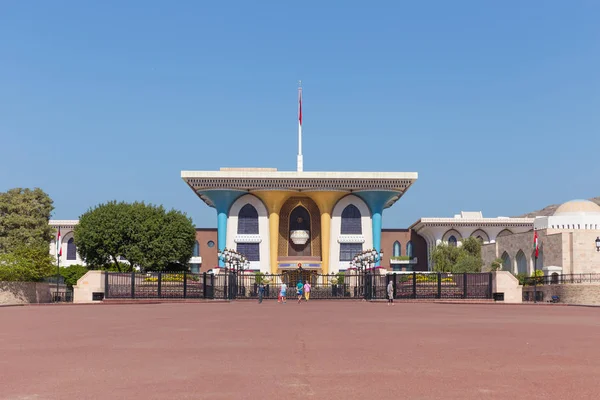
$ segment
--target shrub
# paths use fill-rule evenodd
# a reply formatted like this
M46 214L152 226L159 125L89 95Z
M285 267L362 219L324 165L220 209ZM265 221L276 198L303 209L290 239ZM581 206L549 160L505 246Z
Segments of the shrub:
M88 272L88 268L82 265L72 265L67 267L61 267L59 272L64 279L66 285L70 288L77 284L77 280Z
M259 271L254 274L255 276L255 282L258 284L262 283L266 283L265 274Z

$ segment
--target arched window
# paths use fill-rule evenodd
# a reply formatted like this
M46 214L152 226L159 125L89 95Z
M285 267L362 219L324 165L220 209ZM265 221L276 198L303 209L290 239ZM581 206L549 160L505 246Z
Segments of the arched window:
M250 204L245 204L241 209L238 215L238 227L237 234L259 234L258 213L254 206Z
M361 218L361 214L357 207L350 203L343 211L341 217L341 234L362 234Z
M508 254L509 253L504 252L502 255L501 260L502 258L502 270L511 272L512 274L512 269L510 257Z
M406 246L406 255L410 258L412 259L413 257L413 250L412 243L413 242L409 241Z
M76 255L77 251L75 243L73 238L70 238L67 243L67 260L76 260Z
M455 236L453 235L451 235L448 239L448 245L456 247L457 245L457 240Z
M392 255L393 257L397 257L401 256L401 246L399 242L400 241L395 241L393 245L393 250Z
M519 250L519 251L516 256L517 269L517 273L520 274L527 274L527 260L523 251Z
M193 252L193 257L198 257L200 254L199 242L197 241L196 240L194 245Z

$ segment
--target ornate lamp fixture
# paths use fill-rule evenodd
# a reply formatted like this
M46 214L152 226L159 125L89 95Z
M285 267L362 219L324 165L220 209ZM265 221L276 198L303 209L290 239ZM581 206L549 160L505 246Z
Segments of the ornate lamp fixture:
M249 262L246 257L242 254L236 251L225 248L223 251L218 251L218 259L224 261L226 268L230 268L238 270L241 270L249 268Z
M383 251L379 251L378 253L376 249L369 249L371 250L366 250L354 256L353 260L351 262L351 266L358 269L363 270L380 261L383 259Z
M598 252L599 251L600 253L600 237L597 237L597 239L595 241L596 247Z

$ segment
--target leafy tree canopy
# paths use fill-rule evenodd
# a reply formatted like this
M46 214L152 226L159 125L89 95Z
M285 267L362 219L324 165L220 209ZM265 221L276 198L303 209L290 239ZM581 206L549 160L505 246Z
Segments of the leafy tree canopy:
M161 206L147 205L142 202L128 203L113 201L91 209L81 216L78 224L75 229L74 236L79 253L88 265L103 266L111 264L118 270L122 270L119 260L122 255L132 266L147 270L163 270L172 268L173 264L187 264L192 255L195 242L195 229L190 218L176 210L167 211Z
M53 208L53 202L47 194L39 188L29 189L16 188L0 193L0 253L6 253L25 245L37 246L45 243L47 252L55 230L48 225Z
M38 281L52 274L54 269L53 260L48 251L48 244L39 243L33 244L23 244L14 248L8 253L0 253L0 281Z
M434 270L438 272L450 272L454 273L473 272L481 272L482 263L481 256L481 244L479 240L475 238L469 237L461 241L461 246L454 246L443 243L436 246L432 254L432 260L434 264Z

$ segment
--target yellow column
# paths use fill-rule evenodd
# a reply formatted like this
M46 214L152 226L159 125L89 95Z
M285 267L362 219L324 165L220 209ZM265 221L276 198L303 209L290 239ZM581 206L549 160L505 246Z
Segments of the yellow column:
M256 191L258 192L252 192L264 202L269 214L270 265L271 274L276 274L278 271L278 250L279 228L279 213L283 204L294 192L272 191Z
M321 217L321 241L322 271L323 274L329 274L330 241L331 214L335 205L341 198L347 194L343 192L305 192L305 194L311 198L315 202L319 208Z

